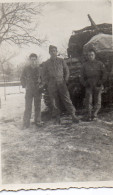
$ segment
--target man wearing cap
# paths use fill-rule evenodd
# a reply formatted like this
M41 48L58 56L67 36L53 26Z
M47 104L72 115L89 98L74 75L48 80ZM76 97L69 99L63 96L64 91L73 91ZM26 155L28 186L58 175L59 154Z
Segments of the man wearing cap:
M49 48L50 59L47 60L44 65L43 78L44 83L46 84L48 89L49 95L51 102L53 110L52 111L53 115L56 116L56 119L60 119L60 113L59 102L59 98L60 98L65 107L68 112L72 117L72 120L75 122L80 122L75 114L75 109L70 99L70 97L66 84L68 81L69 75L69 71L67 66L64 60L60 58L57 57L57 47L52 45L50 45Z
M41 81L41 77L39 63L37 61L37 55L33 53L29 56L29 63L24 69L21 76L21 81L22 87L26 89L25 102L25 110L23 120L23 124L24 128L28 128L30 125L30 121L32 109L32 102L34 98L34 104L35 114L34 118L36 126L37 125L41 123L41 99L42 95L41 88L42 86Z
M93 120L97 120L97 115L101 107L101 96L103 85L104 80L105 82L106 77L105 72L105 68L103 63L97 60L96 59L96 54L94 50L89 50L88 53L88 61L85 63L84 64L81 71L81 80L83 85L85 86L86 90L86 105L87 113L86 120L90 121Z

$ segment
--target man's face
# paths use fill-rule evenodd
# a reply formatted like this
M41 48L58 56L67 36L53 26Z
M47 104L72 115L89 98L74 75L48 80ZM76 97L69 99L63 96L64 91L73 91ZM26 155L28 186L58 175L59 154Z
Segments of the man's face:
M31 66L34 67L37 65L37 58L35 57L31 57L30 59L31 63Z
M91 61L95 60L95 54L92 50L91 52L88 52L88 59Z
M50 56L53 58L57 57L57 49L56 48L52 48L50 51Z

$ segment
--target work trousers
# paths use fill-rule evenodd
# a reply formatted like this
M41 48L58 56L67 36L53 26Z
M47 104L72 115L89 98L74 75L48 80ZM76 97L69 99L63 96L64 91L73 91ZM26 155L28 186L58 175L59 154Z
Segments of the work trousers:
M88 115L91 116L92 113L94 117L97 117L97 115L101 107L101 100L102 86L100 87L94 87L86 88L86 107Z
M24 125L27 127L29 127L30 123L30 121L32 110L32 103L34 98L34 121L36 122L40 122L41 118L41 99L42 95L39 90L28 90L30 89L26 90L25 101L25 110L23 120Z
M53 110L52 111L52 115L55 116L60 114L60 106L59 99L62 104L63 104L70 115L75 115L75 109L70 98L70 97L67 86L66 85L65 81L61 82L57 82L59 83L53 82L51 82L49 86L48 84L48 89L49 95L51 102Z

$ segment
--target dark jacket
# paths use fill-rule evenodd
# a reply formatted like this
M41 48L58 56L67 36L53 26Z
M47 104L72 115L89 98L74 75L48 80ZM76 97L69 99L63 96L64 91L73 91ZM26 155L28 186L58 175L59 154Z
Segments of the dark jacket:
M49 85L50 83L53 84L54 82L57 83L63 83L61 82L66 81L67 83L69 76L69 70L64 60L60 58L57 57L55 60L51 59L51 58L44 63L43 72L43 80L46 85Z
M27 66L23 69L23 71L21 77L20 81L21 80L22 87L27 89L32 90L39 89L42 83L41 82L41 78L40 67L36 67L34 68L29 65Z
M83 64L83 66L81 70L81 80L82 84L86 87L100 87L104 82L106 78L105 67L103 63L99 61L95 60L91 62L89 61L87 61L87 62Z

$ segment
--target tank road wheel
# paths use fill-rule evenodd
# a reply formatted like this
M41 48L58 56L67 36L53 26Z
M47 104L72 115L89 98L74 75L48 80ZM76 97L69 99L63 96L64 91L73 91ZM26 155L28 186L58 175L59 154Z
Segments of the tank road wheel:
M74 82L72 82L68 84L68 88L72 102L75 107L75 108L79 109L83 107L83 104L85 96L85 91L84 87L82 87L80 83L77 83L73 81Z
M72 102L75 107L75 108L80 109L82 106L83 108L84 94L84 90L82 85L81 87L80 77L82 64L78 58L68 58L66 59L65 60L65 61L69 69L70 73L70 75L68 83L68 88Z

